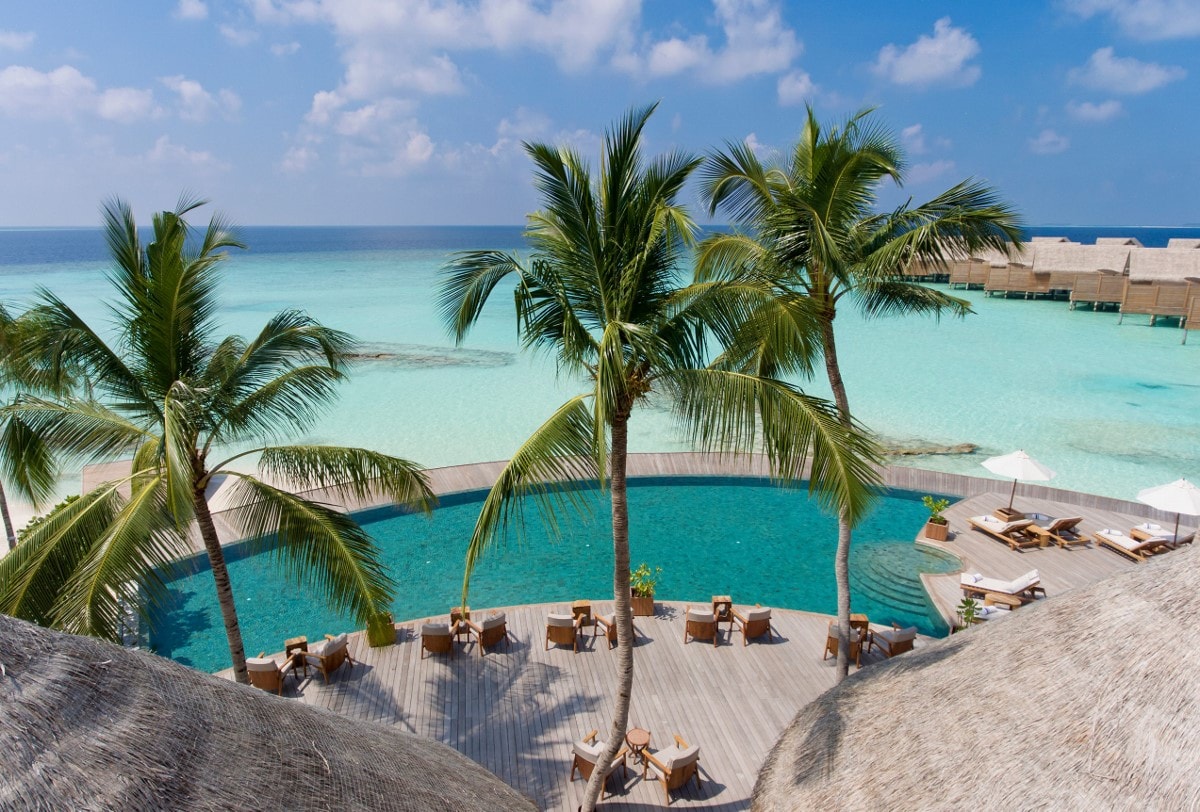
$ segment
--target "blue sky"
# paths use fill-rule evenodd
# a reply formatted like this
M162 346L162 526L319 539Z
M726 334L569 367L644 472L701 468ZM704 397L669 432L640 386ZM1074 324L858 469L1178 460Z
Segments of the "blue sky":
M1200 0L1009 0L1005 2L781 2L777 0L180 0L134 4L112 0L6 4L0 26L0 226L96 225L100 201L119 193L142 215L171 206L184 189L203 195L240 224L517 224L537 204L521 140L569 142L594 156L604 127L634 104L661 101L647 134L647 148L704 151L727 140L749 140L763 155L787 146L798 132L806 101L831 122L869 104L906 141L910 163L908 184L884 200L925 199L967 176L985 177L1022 211L1030 224L1175 225L1200 223Z

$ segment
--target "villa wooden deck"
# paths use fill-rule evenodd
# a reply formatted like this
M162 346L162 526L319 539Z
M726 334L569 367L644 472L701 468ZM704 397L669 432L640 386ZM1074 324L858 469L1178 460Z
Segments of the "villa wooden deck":
M569 607L550 604L507 608L512 641L507 651L502 644L481 658L474 642L458 647L453 661L441 654L420 659L419 622L400 624L396 646L369 649L362 634L352 637L353 670L340 669L327 687L316 672L298 685L299 700L346 716L380 722L444 742L488 768L545 809L575 810L583 798L584 781L568 782L570 742L597 727L606 738L616 674L616 654L599 638L588 637L577 655L568 648L543 649L545 618L549 611L569 611ZM808 612L774 611L775 642L752 641L744 648L739 631L730 636L723 624L720 645L682 641L684 603L660 603L655 618L636 618L635 679L630 724L652 731L651 751L669 745L675 732L701 747L701 786L674 794L673 807L746 810L757 773L767 753L795 712L834 684L834 660L821 660L828 618ZM605 801L604 809L637 809L663 806L662 784L645 780L631 761L629 779ZM876 650L863 658L863 671L883 658ZM611 601L594 604L601 613L611 609ZM289 679L285 698L298 696Z

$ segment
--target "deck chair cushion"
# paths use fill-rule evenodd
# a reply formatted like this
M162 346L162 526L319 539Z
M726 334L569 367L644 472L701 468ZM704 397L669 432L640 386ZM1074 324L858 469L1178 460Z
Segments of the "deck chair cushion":
M484 619L480 624L480 628L485 630L500 627L506 623L506 617L504 613Z
M573 743L573 752L581 758L591 763L596 763L603 747L603 743L597 740L594 744L589 744L578 740Z
M276 665L274 659L253 657L251 658L246 658L246 663L248 671L265 672L272 672L276 670Z
M674 769L680 767L690 764L698 759L700 749L699 745L693 745L689 747L681 750L677 749L677 753L671 762L665 762L670 769Z
M747 621L753 621L769 619L771 618L771 608L766 607L765 607L748 610L745 615Z
M705 622L710 623L715 621L715 616L711 611L707 611L691 609L687 613L687 620L690 621Z
M448 624L430 622L422 624L420 632L422 636L439 637L447 637L451 635L452 631Z
M570 615L558 614L551 613L547 617L547 625L554 627L570 627L574 625L574 617Z
M897 643L915 640L918 631L916 626L895 630L883 630L876 633L890 643Z

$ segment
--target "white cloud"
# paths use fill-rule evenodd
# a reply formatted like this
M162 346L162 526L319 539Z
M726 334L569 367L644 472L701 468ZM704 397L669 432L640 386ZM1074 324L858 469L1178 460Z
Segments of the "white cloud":
M800 70L796 70L782 76L777 81L777 92L779 103L784 106L796 105L811 100L816 93L818 89L808 73Z
M1200 35L1200 4L1193 0L1067 0L1067 7L1086 19L1099 14L1110 15L1125 35L1142 40L1160 40L1195 37Z
M259 33L251 29L240 28L227 24L221 24L218 29L222 37L230 44L239 47L245 47L257 41L259 37Z
M1093 122L1101 122L1110 120L1123 112L1123 105L1118 100L1107 100L1100 103L1070 101L1067 105L1067 111L1072 117L1082 121Z
M721 47L712 47L706 34L699 34L662 40L652 44L644 58L630 52L619 54L613 63L620 69L636 75L667 76L693 71L703 80L719 84L733 83L750 76L787 70L803 49L793 30L784 23L779 2L772 0L713 0L715 20L721 29L725 41Z
M131 88L111 88L102 92L97 101L97 114L106 119L126 123L144 118L154 113L154 99L152 90Z
M1142 62L1134 58L1115 57L1113 47L1109 46L1096 50L1084 66L1069 70L1068 77L1070 82L1092 88L1122 94L1139 94L1148 92L1171 82L1186 78L1187 72L1181 67Z
M14 117L31 118L68 118L79 112L94 109L96 94L96 83L71 66L62 66L46 73L29 67L13 65L0 70L0 111Z
M915 124L902 129L901 134L901 139L908 152L912 154L922 154L926 152L927 148L923 132L923 126L920 124Z
M191 150L183 146L173 143L168 136L164 135L158 138L153 147L145 154L145 159L149 162L155 164L189 165L193 167L219 171L225 171L230 167L216 158L209 151L199 150Z
M220 90L216 98L198 82L180 75L164 77L160 80L163 85L177 94L178 100L178 113L180 118L187 121L203 122L215 111L219 110L226 115L232 115L240 109L241 101L237 94L227 89Z
M184 20L205 20L208 16L208 8L204 0L178 0L175 12L175 17Z
M911 185L920 185L931 181L946 174L955 168L955 161L943 159L934 161L914 164L906 169L905 176L906 182Z
M36 39L35 33L31 32L20 32L0 30L0 50L18 51L22 51L29 47Z
M921 35L915 43L903 48L893 44L886 45L880 51L872 69L878 75L895 84L920 87L938 84L960 87L968 86L976 82L981 74L980 66L970 63L980 52L980 45L965 29L953 27L948 16L935 21L933 36Z
M286 43L278 43L270 45L270 51L273 55L281 57L294 54L300 50L301 46L299 42L294 41Z
M1044 129L1038 136L1028 141L1028 145L1031 152L1042 155L1057 154L1065 151L1070 145L1069 139L1051 129Z
M305 172L317 161L319 156L315 148L307 145L291 147L284 155L279 168L284 172L296 174Z
M751 132L742 140L746 147L759 158L763 159L772 155L775 151L773 147L769 145L761 143L758 139L756 133Z
M563 70L576 71L594 64L604 52L618 42L631 36L632 26L640 11L640 0L606 0L599 2L588 0L561 0L547 4L530 0L481 0L478 11L478 22L488 44L501 49L533 48L550 54Z

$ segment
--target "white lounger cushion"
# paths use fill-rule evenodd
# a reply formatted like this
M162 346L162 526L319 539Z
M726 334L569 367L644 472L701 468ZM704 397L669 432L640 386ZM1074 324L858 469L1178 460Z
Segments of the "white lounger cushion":
M747 621L753 621L769 619L771 618L771 608L767 607L763 607L746 611L745 617Z
M572 615L558 614L550 613L547 618L547 625L553 627L574 627L574 618Z
M990 531L1001 534L1005 534L1013 530L1029 526L1033 523L1031 519L1020 519L1007 522L1003 522L990 515L971 517L971 520L980 524L986 525Z
M897 630L881 630L873 633L876 637L880 637L891 644L915 640L918 631L915 626Z
M1152 543L1158 543L1164 540L1156 537L1141 542L1133 540L1131 537L1124 535L1121 531L1113 529L1106 528L1097 532L1097 535L1114 544L1130 551L1137 551L1143 547Z
M1010 581L1003 581L999 579L986 577L977 574L963 575L960 581L962 585L972 587L973 589L1007 594L1018 594L1028 589L1039 582L1040 576L1038 570L1034 569L1024 575Z

